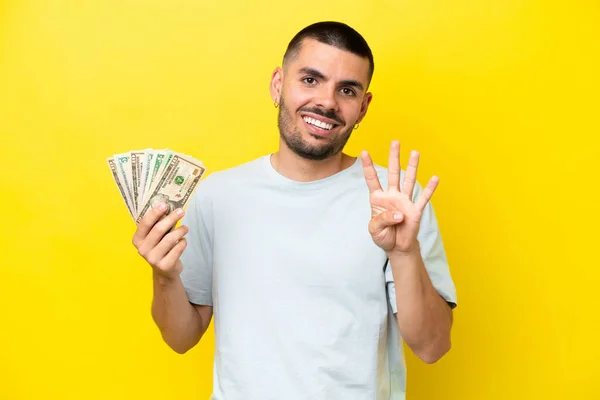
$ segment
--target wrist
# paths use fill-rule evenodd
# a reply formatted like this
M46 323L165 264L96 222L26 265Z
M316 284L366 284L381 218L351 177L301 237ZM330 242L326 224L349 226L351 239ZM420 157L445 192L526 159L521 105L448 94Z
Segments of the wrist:
M416 256L421 257L420 246L419 241L415 241L410 247L402 249L393 249L387 252L386 252L389 259L394 258L401 258L414 257Z
M153 280L159 285L163 287L169 286L173 284L176 280L176 277L172 276L169 276L157 271L157 270L153 268Z

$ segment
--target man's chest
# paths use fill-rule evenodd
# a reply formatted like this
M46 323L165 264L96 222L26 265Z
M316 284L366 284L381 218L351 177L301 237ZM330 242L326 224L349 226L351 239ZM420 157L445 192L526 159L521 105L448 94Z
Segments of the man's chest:
M250 196L240 205L217 211L215 215L214 258L217 276L222 272L234 277L239 283L256 281L257 274L265 286L284 282L303 288L338 290L350 290L361 292L380 291L382 287L384 266L386 259L385 253L374 244L368 231L368 224L371 216L368 199L364 194L350 191L341 195L328 198L313 196L278 198L254 198Z

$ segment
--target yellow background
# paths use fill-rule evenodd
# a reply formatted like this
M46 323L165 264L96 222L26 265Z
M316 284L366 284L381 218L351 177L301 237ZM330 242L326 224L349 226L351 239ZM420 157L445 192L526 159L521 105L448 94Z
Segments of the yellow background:
M437 364L427 366L408 354L408 399L599 399L600 319L598 243L598 213L600 5L595 1L514 1L446 0L275 2L164 0L129 1L0 0L0 148L1 152L0 309L0 399L208 399L211 389L214 336L210 331L200 345L182 357L165 347L150 317L151 273L130 243L134 227L106 166L105 157L132 149L166 147L197 156L213 171L231 167L277 149L276 113L268 93L269 78L291 36L307 24L324 19L343 20L358 29L370 43L375 55L374 99L367 117L346 148L353 154L366 147L385 166L389 141L398 137L402 144L402 166L413 147L422 153L419 181L438 173L442 180L433 198L459 296L451 352Z

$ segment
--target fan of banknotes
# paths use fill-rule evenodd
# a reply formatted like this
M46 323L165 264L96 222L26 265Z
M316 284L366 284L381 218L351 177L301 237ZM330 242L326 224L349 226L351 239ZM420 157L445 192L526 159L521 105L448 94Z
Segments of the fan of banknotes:
M114 155L107 159L113 178L128 209L128 210L137 225L148 211L161 202L166 203L168 207L166 215L178 208L184 208L193 194L206 170L202 163L191 156L166 149L157 150L149 148L142 150L136 150Z

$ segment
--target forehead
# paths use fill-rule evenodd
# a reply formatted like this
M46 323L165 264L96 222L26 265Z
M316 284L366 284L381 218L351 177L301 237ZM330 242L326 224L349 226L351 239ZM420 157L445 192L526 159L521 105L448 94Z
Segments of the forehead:
M366 87L369 74L369 60L365 57L361 57L346 50L322 43L313 39L306 39L302 42L299 53L293 58L289 64L290 69L293 74L302 68L312 68L317 70L329 78L336 80L356 80L360 82Z

